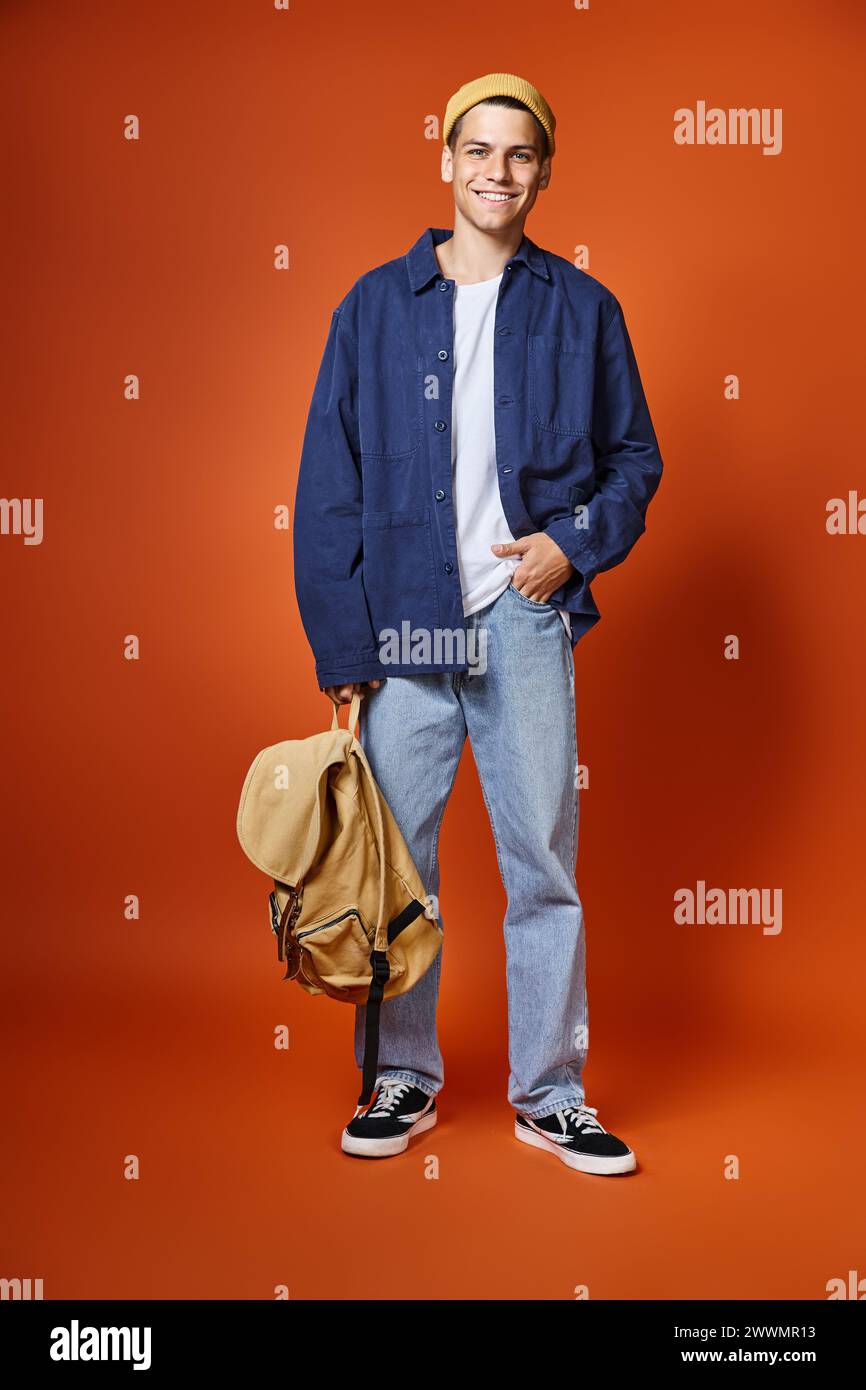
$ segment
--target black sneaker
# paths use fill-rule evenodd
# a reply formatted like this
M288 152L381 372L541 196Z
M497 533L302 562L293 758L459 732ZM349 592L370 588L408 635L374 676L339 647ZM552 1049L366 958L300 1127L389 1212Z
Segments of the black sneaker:
M372 1157L390 1156L404 1151L408 1146L410 1137L434 1126L437 1122L436 1098L406 1081L391 1077L383 1077L378 1080L372 1103L365 1109L358 1107L353 1118L343 1131L341 1145L343 1151L353 1155Z
M529 1117L518 1112L515 1121L515 1136L523 1142L552 1152L570 1167L593 1174L619 1174L634 1170L636 1166L635 1154L625 1143L606 1131L596 1119L597 1108L582 1105L568 1106L540 1119Z

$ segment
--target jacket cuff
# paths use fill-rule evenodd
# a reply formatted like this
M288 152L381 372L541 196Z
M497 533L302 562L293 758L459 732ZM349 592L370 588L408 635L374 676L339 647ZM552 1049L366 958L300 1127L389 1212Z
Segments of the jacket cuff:
M337 657L329 658L328 662L316 663L316 675L320 690L324 690L328 687L365 682L374 679L384 679L388 673L378 656L377 649L373 648L364 653L352 653L343 659Z
M577 527L572 516L555 520L545 528L545 532L560 548L567 557L576 571L583 576L587 585L592 582L600 570L600 564L589 540L587 530Z

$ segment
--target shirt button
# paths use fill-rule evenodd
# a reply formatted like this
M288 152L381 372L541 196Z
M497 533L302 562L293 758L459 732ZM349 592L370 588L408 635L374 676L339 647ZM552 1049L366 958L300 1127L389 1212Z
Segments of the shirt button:
M435 496L436 500L444 500L445 494L443 490L440 489L436 491Z
M443 361L447 360L449 355L447 350L443 349L440 349L437 354L438 359Z
M504 326L497 329L498 335L507 335L511 333L510 328Z
M447 283L443 281L439 281L438 286L439 290L446 293L449 287Z
M503 474L510 474L513 470L511 466L506 466L501 469Z
M512 403L512 398L504 397L500 397L498 401L499 405L507 405Z
M451 574L453 570L453 565L450 561L445 563L444 568L446 573Z
M436 420L434 423L434 428L440 432L444 431L447 427L446 422L442 420Z

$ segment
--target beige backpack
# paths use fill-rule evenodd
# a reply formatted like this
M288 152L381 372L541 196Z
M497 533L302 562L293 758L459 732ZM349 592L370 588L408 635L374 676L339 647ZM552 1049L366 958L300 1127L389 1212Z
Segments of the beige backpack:
M324 994L348 1003L367 1003L361 1106L369 1104L375 1087L379 1046L380 1001L410 990L434 961L442 943L442 930L402 835L372 773L356 732L361 696L353 694L347 728L340 727L334 705L331 729L303 739L283 741L260 751L246 775L237 815L238 841L251 861L275 882L269 898L271 926L277 937L278 959L286 962L285 980L295 979L308 994Z

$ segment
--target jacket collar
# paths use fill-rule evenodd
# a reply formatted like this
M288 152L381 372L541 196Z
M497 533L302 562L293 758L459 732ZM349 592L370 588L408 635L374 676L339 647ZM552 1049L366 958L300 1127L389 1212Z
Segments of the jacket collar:
M411 288L415 293L428 284L433 277L442 275L434 250L435 246L453 235L453 229L427 228L404 256ZM546 280L550 278L543 250L524 234L522 240L511 261L523 261L539 277Z

